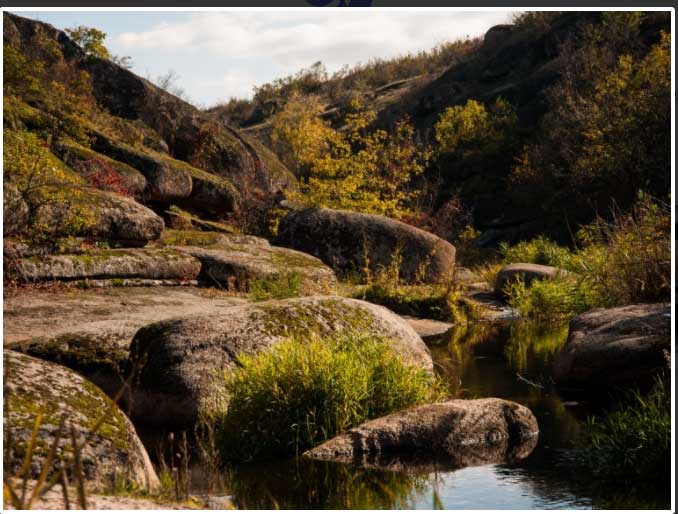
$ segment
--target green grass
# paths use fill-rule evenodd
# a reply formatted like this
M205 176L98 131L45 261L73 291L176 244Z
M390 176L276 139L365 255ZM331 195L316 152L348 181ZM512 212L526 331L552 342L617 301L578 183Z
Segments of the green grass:
M272 299L282 299L296 297L300 297L303 283L303 277L297 272L285 272L283 273L274 273L261 278L251 279L248 283L248 289L250 298L254 301L262 301Z
M585 437L586 441L585 463L598 478L604 481L641 489L645 486L656 488L669 487L671 474L671 427L670 394L666 386L658 379L652 391L646 397L637 392L629 393L621 406L601 418L593 418L589 420Z
M551 266L569 269L572 258L572 254L569 249L561 246L543 236L540 236L529 241L520 242L513 246L503 243L500 244L499 251L502 258L506 263L531 263Z
M432 319L463 324L478 316L477 309L472 302L465 298L460 290L444 286L410 285L399 284L394 286L378 281L358 291L353 297L384 306L401 315Z
M354 334L335 338L303 340L292 338L277 345L270 351L254 356L239 356L240 367L225 379L229 398L228 410L215 422L218 428L217 444L223 459L227 461L246 461L289 456L301 453L345 430L366 421L406 407L438 400L443 397L443 391L434 378L421 368L404 364L388 340Z
M631 304L669 301L671 277L670 207L646 196L640 195L633 209L628 213L615 212L610 222L600 219L579 231L578 238L579 250L573 251L558 246L546 239L540 238L511 247L503 246L500 250L506 262L528 262L551 265L567 269L571 274L549 281L534 281L529 288L521 281L508 286L508 302L523 317L546 320L570 317L595 307L608 307Z

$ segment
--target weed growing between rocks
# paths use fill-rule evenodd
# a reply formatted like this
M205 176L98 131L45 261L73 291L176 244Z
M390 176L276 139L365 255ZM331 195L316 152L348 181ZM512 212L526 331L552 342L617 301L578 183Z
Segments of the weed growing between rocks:
M316 337L307 342L292 338L277 345L271 351L255 356L240 355L241 367L225 379L230 402L227 410L217 421L217 443L222 459L228 461L247 461L289 456L301 453L351 427L406 407L441 400L445 394L438 381L421 368L405 364L386 339L354 334L335 338L322 339Z
M417 275L417 284L407 284L402 281L400 275L402 256L398 249L393 255L389 265L380 267L376 273L371 273L367 265L363 271L364 276L367 286L359 289L352 297L387 307L398 314L402 315L446 321L463 324L480 316L479 309L476 305L465 297L462 289L452 282L440 284L423 284L423 278L426 274L427 268L426 262L421 265Z
M250 298L255 301L262 301L272 299L283 299L301 296L303 278L298 272L285 272L271 274L261 278L251 279L248 283L248 287Z

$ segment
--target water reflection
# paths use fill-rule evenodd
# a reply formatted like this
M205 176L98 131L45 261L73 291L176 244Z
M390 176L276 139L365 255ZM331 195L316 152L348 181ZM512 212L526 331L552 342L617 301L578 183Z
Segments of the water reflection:
M498 397L516 401L529 407L539 421L540 435L524 452L513 455L480 455L462 462L370 462L363 466L298 459L274 463L266 463L230 470L225 478L226 490L237 508L387 509L414 508L478 509L585 508L597 507L618 508L661 504L662 499L643 498L642 494L602 489L568 463L576 449L574 445L584 420L591 412L592 406L585 403L562 402L551 381L551 369L554 356L566 340L567 328L563 326L539 326L515 323L500 323L454 329L430 345L436 368L454 396L462 398Z

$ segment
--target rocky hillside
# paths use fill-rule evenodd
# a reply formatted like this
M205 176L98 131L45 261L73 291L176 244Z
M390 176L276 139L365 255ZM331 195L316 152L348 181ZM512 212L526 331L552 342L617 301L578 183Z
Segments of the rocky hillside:
M63 198L47 202L36 198L41 190L76 186L87 190L79 200L83 208L91 207L95 218L101 218L99 206L105 204L117 227L138 224L136 217L144 204L171 225L180 217L188 226L194 218L238 224L253 221L246 216L253 206L296 187L295 179L273 154L256 141L206 116L192 106L110 60L86 53L63 32L47 24L4 13L5 77L4 121L5 137L5 183L14 184L27 203L26 218L4 230L28 232L40 223L56 224L55 216L38 216L46 205L64 204ZM79 220L78 227L48 227L52 235L105 236L104 220ZM21 158L31 160L37 157L59 168L61 177L46 176L40 181ZM121 234L120 239L144 239ZM46 196L59 196L56 190Z

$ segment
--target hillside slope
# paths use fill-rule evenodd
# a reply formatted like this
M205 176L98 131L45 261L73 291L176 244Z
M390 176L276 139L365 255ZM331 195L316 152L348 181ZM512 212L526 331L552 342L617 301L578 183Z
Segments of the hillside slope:
M35 136L68 176L90 189L102 189L119 196L129 196L151 208L169 221L166 212L171 206L206 219L226 221L236 225L261 198L272 199L287 190L296 188L296 180L271 152L241 133L211 119L192 106L110 60L87 54L63 32L47 24L4 12L5 76L4 127L8 134L24 138L27 133ZM9 163L9 181L20 182L22 170L11 168L16 158ZM84 195L84 199L97 197L93 193Z

